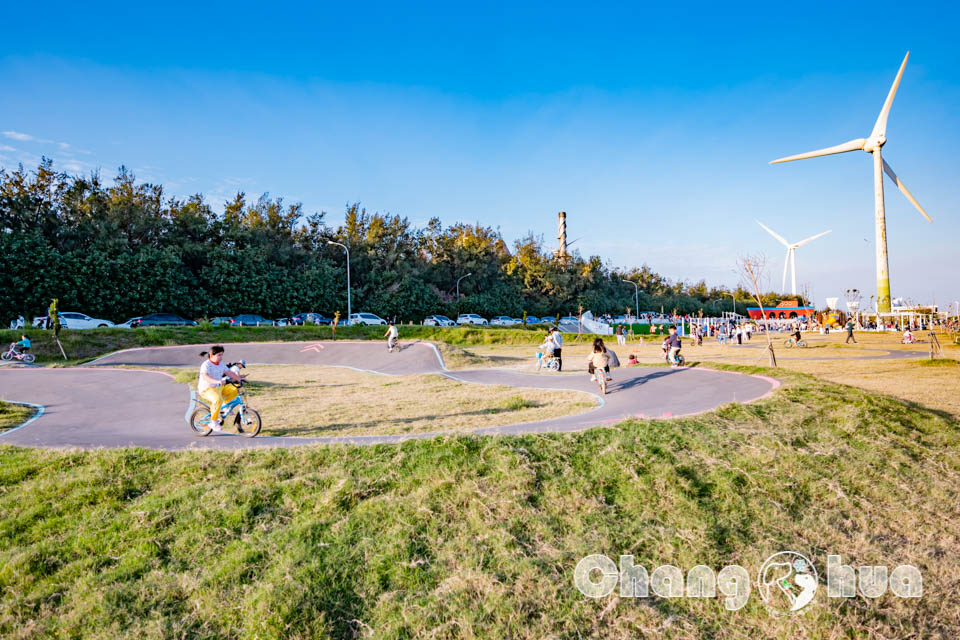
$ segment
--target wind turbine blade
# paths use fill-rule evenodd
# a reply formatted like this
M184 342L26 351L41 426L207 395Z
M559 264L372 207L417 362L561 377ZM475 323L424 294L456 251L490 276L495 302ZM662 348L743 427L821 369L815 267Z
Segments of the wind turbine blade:
M885 131L890 110L909 56L909 51L908 51L901 65L872 131L871 137L880 135L885 136Z
M771 161L770 164L782 163L792 161L835 154L858 150L862 150L867 140L863 138L858 138L839 145L818 150L786 157Z
M932 223L932 219L930 217L912 195L907 188L901 181L892 169L885 159L883 161L883 168L886 174L891 178L898 188L905 196L928 221Z
M798 242L794 244L794 247L799 247L804 245L816 239L825 235L829 234L833 230L830 230L817 234L804 240Z
M788 247L790 246L788 242L782 237L773 231L758 220L756 222L769 233L779 241L783 244Z
M781 292L786 293L785 287L788 268L790 261L791 250L788 248L786 253L785 260L782 282Z

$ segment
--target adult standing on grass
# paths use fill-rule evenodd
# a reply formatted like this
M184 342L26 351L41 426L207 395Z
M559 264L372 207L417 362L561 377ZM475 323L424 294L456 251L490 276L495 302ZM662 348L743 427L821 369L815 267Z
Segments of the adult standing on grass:
M554 357L556 358L558 365L558 371L562 371L562 350L563 340L562 335L557 326L553 326L551 329L551 336L555 345L554 352Z
M618 324L616 330L617 341L618 345L626 345L626 339L623 324Z
M847 333L847 337L845 343L848 344L852 340L856 344L857 342L854 337L854 323L852 319L848 319L846 326Z

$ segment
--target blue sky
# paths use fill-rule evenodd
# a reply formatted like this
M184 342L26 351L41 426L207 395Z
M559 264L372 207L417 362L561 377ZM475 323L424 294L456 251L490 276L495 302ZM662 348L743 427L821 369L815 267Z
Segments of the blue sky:
M802 5L688 3L682 10L631 4L590 7L581 3L398 6L371 2L354 11L344 3L270 7L263 3L85 6L45 3L43 19L25 2L6 7L0 60L0 166L33 165L45 154L72 174L100 168L108 178L124 163L141 179L160 182L175 196L201 192L218 208L239 189L255 196L268 191L340 222L345 203L359 201L369 209L400 214L421 225L430 217L498 226L509 241L532 230L554 243L557 210L565 210L574 247L622 267L646 264L670 278L733 285L736 256L761 251L769 257L770 288L779 288L783 259L781 246L754 223L757 218L792 241L832 228L833 233L797 251L798 281L808 284L818 304L850 287L875 293L872 162L862 151L770 167L768 160L868 135L905 52L912 52L890 119L884 156L935 220L932 226L886 181L892 295L945 304L960 298L957 158L954 149L960 135L960 45L955 33L960 11L954 3L806 3Z

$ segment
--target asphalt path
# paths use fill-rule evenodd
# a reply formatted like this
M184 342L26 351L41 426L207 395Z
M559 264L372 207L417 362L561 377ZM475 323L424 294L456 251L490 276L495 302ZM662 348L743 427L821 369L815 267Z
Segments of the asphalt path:
M0 399L41 406L39 414L23 425L0 435L0 444L39 447L69 447L90 448L137 446L160 449L282 447L310 444L377 444L444 435L442 422L433 433L374 436L269 437L270 425L265 423L261 436L251 439L229 434L195 435L184 420L190 404L190 389L161 370L166 367L199 367L203 345L131 349L110 354L80 368L0 367ZM780 383L772 378L699 368L661 368L640 367L614 370L608 393L597 408L581 414L536 422L476 429L470 433L484 435L569 432L617 422L629 417L668 418L700 413L730 402L751 402L769 395ZM246 360L247 364L297 364L346 367L381 375L437 374L477 385L497 385L556 390L558 396L568 390L597 394L598 388L586 375L536 374L494 369L447 371L437 350L430 342L403 343L400 350L388 354L383 343L338 341L226 344L226 362ZM564 364L583 368L580 358Z

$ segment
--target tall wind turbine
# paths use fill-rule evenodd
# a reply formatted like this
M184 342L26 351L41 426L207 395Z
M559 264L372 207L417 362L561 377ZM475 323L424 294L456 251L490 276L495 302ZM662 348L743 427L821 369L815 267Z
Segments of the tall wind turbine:
M782 283L782 292L785 293L788 264L791 268L792 274L792 284L791 295L797 295L797 280L796 275L795 252L797 248L806 244L831 232L832 230L825 231L795 243L790 243L781 236L769 228L759 221L757 221L758 224L780 242L787 248Z
M904 195L928 221L932 220L898 177L890 166L881 156L881 148L886 142L886 130L888 115L909 56L907 52L874 126L869 138L860 138L835 146L774 160L772 164L860 150L873 154L874 178L877 289L877 308L879 312L890 312L891 306L883 184L883 172L890 177Z

